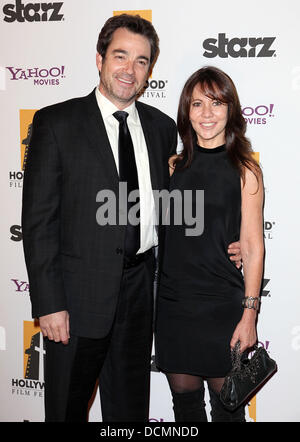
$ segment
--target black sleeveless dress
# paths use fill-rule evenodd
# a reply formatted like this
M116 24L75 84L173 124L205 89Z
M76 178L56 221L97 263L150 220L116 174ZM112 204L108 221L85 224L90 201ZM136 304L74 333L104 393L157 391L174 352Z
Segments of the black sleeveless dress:
M192 374L207 377L225 377L231 369L230 342L234 331L243 314L242 299L244 295L244 282L242 274L229 259L227 248L230 243L239 239L241 216L241 186L238 172L231 163L224 145L213 149L203 148L195 145L192 165L186 169L176 168L171 178L171 190L193 190L193 214L196 215L196 190L204 190L204 230L200 236L185 236L187 225L176 225L172 221L174 213L174 204L170 204L170 225L166 227L165 247L157 296L155 335L156 366L164 372Z

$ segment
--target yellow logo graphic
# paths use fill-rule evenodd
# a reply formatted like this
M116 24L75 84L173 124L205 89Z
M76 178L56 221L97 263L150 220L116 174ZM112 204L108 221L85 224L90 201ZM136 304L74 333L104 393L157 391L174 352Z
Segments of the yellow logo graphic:
M37 110L29 109L20 109L20 141L21 163L21 170L24 170L29 145L32 132L32 123L33 117L36 111Z
M251 421L256 422L256 396L254 396L253 398L252 396L250 403L248 405L249 419L250 417Z
M24 344L24 379L30 379L43 380L44 376L44 359L45 351L43 347L43 337L41 333L40 327L33 321L24 321L24 330L23 334Z
M123 14L123 13L133 15L140 15L140 17L141 17L151 22L152 22L152 10L125 10L123 11L113 11L113 15L115 16Z

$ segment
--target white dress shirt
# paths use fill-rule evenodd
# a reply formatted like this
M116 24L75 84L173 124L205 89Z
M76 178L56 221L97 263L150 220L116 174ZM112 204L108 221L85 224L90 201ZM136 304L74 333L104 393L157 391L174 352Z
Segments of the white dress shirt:
M142 128L137 110L134 102L123 110L128 113L127 122L133 144L139 182L140 204L140 248L137 253L142 253L157 245L158 241L155 225L156 220L154 199L151 182L148 152ZM117 171L119 167L118 152L119 121L112 114L119 110L116 106L101 93L98 87L96 89L96 99L101 112L104 123L116 165Z

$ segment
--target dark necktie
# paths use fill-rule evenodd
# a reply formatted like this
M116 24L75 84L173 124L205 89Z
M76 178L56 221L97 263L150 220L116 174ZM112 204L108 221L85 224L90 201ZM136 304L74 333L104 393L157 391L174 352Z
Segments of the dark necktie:
M127 182L127 216L131 207L138 203L139 205L139 198L134 202L128 202L128 196L131 191L139 190L138 177L134 151L133 145L127 122L128 113L123 111L116 111L113 115L119 122L119 137L118 144L119 166L119 178L120 182ZM127 223L125 242L125 255L131 257L135 255L140 247L140 222L136 225L132 225L129 221ZM139 210L138 209L137 214L138 220L140 216Z

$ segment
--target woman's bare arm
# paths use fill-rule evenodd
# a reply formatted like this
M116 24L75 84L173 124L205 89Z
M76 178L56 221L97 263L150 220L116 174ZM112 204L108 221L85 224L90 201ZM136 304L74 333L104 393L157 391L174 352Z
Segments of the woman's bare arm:
M250 169L245 169L245 182L242 186L242 200L241 209L242 215L240 236L241 252L242 257L245 283L245 297L259 298L263 269L264 251L263 228L263 182L260 170L256 171L257 177ZM242 318L235 330L230 344L233 349L235 343L239 340L241 344L241 351L253 346L257 340L256 329L256 318L257 312L253 309L245 308Z

